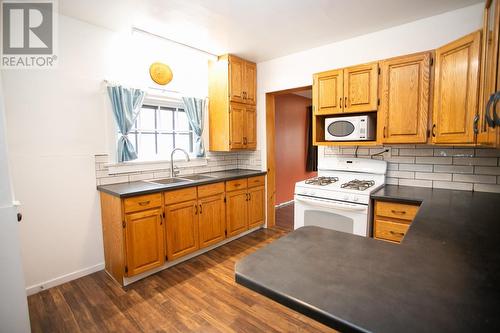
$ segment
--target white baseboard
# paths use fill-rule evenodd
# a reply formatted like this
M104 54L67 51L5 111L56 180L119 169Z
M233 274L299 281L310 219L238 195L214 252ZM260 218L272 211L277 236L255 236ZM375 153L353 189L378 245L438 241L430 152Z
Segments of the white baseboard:
M86 268L70 273L61 276L41 283L26 287L26 292L28 296L56 286L79 278L93 273L104 269L105 266L104 263L102 263Z

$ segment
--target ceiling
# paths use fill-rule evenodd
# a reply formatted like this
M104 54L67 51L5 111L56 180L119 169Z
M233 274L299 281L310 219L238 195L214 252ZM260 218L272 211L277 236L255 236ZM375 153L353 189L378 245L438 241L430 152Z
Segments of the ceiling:
M129 29L133 26L215 54L232 53L257 62L264 61L299 51L346 39L431 16L481 2L480 0L344 0L156 0L63 0L59 2L59 10L62 14L113 30L122 31Z

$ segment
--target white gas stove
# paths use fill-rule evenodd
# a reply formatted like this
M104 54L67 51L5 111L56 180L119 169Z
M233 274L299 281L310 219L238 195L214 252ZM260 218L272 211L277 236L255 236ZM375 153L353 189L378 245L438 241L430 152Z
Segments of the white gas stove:
M369 237L370 231L368 220L371 211L370 202L370 194L384 186L387 163L384 161L359 158L330 158L320 160L318 167L318 177L296 183L295 190L295 229L304 226L313 225Z

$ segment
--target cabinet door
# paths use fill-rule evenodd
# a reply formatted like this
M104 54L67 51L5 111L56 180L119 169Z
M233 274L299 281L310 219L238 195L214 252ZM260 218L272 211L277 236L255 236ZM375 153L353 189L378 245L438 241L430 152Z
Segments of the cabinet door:
M130 213L125 215L125 246L126 248L127 276L133 276L143 272L163 265L165 260L164 251L164 233L161 209L153 209L135 213Z
M245 61L241 59L235 57L229 56L229 97L231 102L235 102L244 103L245 75Z
M245 133L244 140L245 148L250 149L255 149L257 140L256 136L256 128L257 124L256 123L257 119L256 112L256 108L252 106L247 106L245 112Z
M344 112L355 112L372 111L377 110L378 98L378 63L372 63L346 68L343 70L343 82Z
M436 50L436 68L434 92L434 101L432 134L434 143L474 143L474 118L477 112L478 104L479 62L481 32L478 31L461 38Z
M256 65L253 63L249 62L245 62L245 82L244 97L245 101L247 104L256 105Z
M230 149L240 149L244 148L245 127L246 109L244 104L231 103L230 108Z
M385 143L425 143L427 139L428 115L429 111L430 75L430 65L431 53L421 53L392 59L381 62L381 86L380 119L384 121L382 133L382 141Z
M226 222L227 236L230 237L234 236L244 231L248 230L248 219L247 190L234 191L226 193Z
M331 71L315 74L313 78L313 109L316 114L334 114L343 112L343 70L333 70Z
M249 229L263 224L265 219L264 206L265 206L264 201L264 186L252 188L248 188L248 196L249 194L248 203L248 217Z
M219 242L225 239L225 229L226 225L225 220L225 213L224 194L220 194L204 198L203 198L198 201L199 207L199 238L200 248L209 246Z
M486 106L490 96L497 91L498 52L500 33L500 6L498 0L487 1L484 12L482 51L481 55L482 59L479 105L478 116L479 114L478 127L477 143L483 145L494 146L496 143L496 131L498 130L488 126L485 117ZM492 110L489 115L492 116Z
M166 222L167 255L169 260L174 260L199 249L198 222L198 208L196 200L175 204L165 206Z

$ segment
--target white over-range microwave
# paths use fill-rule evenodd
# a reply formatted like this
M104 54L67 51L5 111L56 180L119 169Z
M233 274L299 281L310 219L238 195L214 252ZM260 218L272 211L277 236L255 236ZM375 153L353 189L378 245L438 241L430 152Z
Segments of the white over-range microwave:
M339 117L331 117L325 119L325 141L353 141L376 140L376 130L375 119L373 115L361 115L363 116Z

